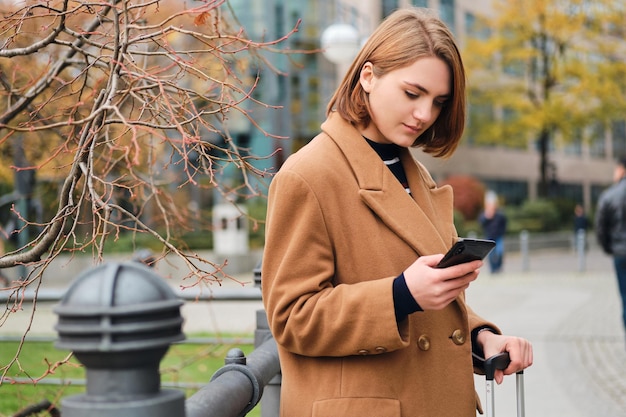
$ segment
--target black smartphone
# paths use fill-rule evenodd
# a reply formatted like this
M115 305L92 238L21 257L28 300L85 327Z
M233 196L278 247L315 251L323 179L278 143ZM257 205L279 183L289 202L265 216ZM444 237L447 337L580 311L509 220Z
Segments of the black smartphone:
M495 246L495 241L491 240L482 239L460 238L444 256L437 266L437 268L444 268L455 265L476 260L483 260Z

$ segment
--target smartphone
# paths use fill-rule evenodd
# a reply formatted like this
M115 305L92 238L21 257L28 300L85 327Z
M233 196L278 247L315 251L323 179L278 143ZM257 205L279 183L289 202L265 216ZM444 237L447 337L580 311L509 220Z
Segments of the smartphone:
M437 268L444 268L455 265L476 260L483 260L494 248L496 243L492 240L480 239L460 238L444 256L437 266Z

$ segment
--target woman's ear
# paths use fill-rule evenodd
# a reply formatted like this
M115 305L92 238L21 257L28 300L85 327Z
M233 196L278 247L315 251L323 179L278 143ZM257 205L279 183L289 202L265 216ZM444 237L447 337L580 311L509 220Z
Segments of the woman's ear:
M361 70L360 75L359 81L363 89L366 93L370 93L375 76L373 70L373 64L368 61L363 66Z

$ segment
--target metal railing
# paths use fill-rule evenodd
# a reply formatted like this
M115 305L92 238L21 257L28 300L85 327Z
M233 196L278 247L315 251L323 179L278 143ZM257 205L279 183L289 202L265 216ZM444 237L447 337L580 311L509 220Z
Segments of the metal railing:
M526 271L530 270L530 264L531 252L534 250L542 250L548 248L573 249L575 251L577 258L578 271L584 271L586 268L586 254L591 242L589 240L586 230L579 230L575 233L563 233L544 235L533 235L525 230L520 233L516 243L515 239L509 238L505 244L507 251L519 250L521 256L522 270Z
M274 396L280 391L274 388L280 385L279 373L280 367L276 344L273 338L269 338L259 346L246 358L239 349L231 349L226 358L226 365L216 372L209 383L186 400L186 417L227 417L244 416L258 404L263 396L262 416L278 416L278 402ZM273 394L271 398L264 391L269 387L273 389L267 390Z
M276 344L271 335L264 310L257 310L257 325L254 339L255 349L246 357L239 348L230 349L225 359L225 365L214 374L210 381L186 400L179 390L162 389L159 371L160 361L171 344L183 340L180 312L181 298L199 300L197 294L177 294L153 270L135 262L102 265L84 272L66 291L46 294L45 301L61 301L54 311L59 315L57 347L73 351L76 357L86 368L86 393L63 398L60 406L46 403L34 404L15 414L24 417L47 410L51 416L76 417L161 417L235 417L244 416L261 402L261 417L278 417L280 387L280 366ZM207 297L211 300L260 300L260 290L250 291L239 291ZM132 281L137 299L125 299L121 290ZM254 275L260 286L260 271L258 267Z

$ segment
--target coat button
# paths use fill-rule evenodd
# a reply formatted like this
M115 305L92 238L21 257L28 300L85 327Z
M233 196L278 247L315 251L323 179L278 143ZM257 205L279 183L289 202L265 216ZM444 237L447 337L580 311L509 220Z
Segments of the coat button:
M418 345L420 349L424 351L428 351L430 348L430 339L425 335L421 335L418 339Z
M457 345L461 345L465 343L466 339L464 334L462 330L458 329L457 329L455 330L454 330L451 336L452 341Z
M387 351L388 350L384 347L380 346L375 348L376 353L383 354L381 353L386 353Z
M362 349L358 351L358 354L364 356L369 354L369 351L366 349Z

